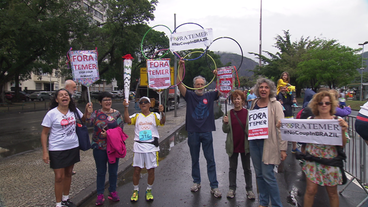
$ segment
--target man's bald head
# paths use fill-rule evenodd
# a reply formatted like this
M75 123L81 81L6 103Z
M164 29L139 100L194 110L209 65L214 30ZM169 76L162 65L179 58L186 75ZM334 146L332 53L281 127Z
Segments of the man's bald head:
M69 93L73 95L77 89L76 83L72 80L66 80L65 83L65 88Z

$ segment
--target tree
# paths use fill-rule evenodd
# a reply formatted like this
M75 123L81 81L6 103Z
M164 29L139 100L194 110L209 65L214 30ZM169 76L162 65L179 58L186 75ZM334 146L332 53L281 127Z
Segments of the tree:
M297 80L299 82L308 82L312 85L309 85L316 90L321 84L326 85L330 88L334 88L344 86L352 81L357 73L356 67L358 69L360 62L360 56L355 53L359 50L352 49L348 47L338 44L336 40L324 40L316 39L314 42L314 47L311 48L303 55L302 60L298 65L297 72L298 77Z
M69 40L78 37L81 33L84 34L88 25L87 18L79 7L80 0L59 1L53 0L11 0L6 3L1 5L0 14L0 83L0 91L2 91L5 84L12 81L16 81L16 94L19 90L19 78L28 78L31 72L50 72L57 67L61 56L65 54L69 47Z

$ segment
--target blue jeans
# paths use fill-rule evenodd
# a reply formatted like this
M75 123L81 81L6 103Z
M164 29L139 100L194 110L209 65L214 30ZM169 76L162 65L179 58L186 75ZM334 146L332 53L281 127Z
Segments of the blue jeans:
M260 200L260 205L264 206L268 206L270 198L272 206L283 207L280 198L280 194L276 178L273 170L275 165L271 164L266 165L262 161L264 141L263 139L261 140L250 140L249 143L250 153L255 170L256 176L256 180L258 185L258 189L260 194L259 198Z
M93 150L93 155L95 160L97 172L97 194L104 194L105 182L106 173L107 169L107 165L108 165L109 179L109 192L113 192L116 191L117 181L117 175L119 159L117 157L116 162L116 163L112 164L108 163L108 158L106 150L94 149Z
M190 151L192 163L192 174L193 182L196 183L200 184L201 182L200 169L199 164L200 146L202 142L202 147L205 158L207 162L207 172L210 183L211 188L218 188L218 184L216 172L216 168L214 156L213 143L212 132L206 132L202 133L194 132L188 132L188 143Z

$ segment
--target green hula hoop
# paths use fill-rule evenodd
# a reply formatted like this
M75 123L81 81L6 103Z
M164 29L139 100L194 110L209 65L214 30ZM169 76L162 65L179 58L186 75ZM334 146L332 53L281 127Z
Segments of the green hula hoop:
M160 24L158 25L156 25L150 28L144 35L141 42L141 52L144 58L147 59L153 59L151 58L146 57L143 51L143 43L146 36L150 31L151 30L156 27L158 26L162 26L167 28L170 32L171 35L172 31L171 30L168 26ZM168 50L158 59L162 58L170 52L170 50Z
M216 76L217 75L214 75L211 81L206 85L200 88L193 88L186 85L182 82L180 83L182 84L187 88L193 90L203 89L209 86L214 80ZM215 68L216 71L217 67L216 63L212 57L208 54L205 54L213 61ZM190 53L189 53L184 57L183 58L187 57L188 56L193 53L203 53L200 51L194 51ZM178 75L179 79L181 79L179 73ZM180 64L180 62L178 63ZM180 67L180 65L178 66Z

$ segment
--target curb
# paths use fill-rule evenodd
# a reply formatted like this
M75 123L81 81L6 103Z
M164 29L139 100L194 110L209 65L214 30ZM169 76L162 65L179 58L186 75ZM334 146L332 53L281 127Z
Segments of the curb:
M72 197L73 203L74 203L78 206L84 203L85 202L97 193L96 184L97 186L96 181L89 185L83 190L74 196ZM132 163L133 158L130 158L121 165L118 169L118 177L125 173L128 170ZM160 139L159 143L163 142L164 141L168 138L170 137L177 131L185 125L185 121L170 130L169 135L164 138ZM109 184L108 176L108 172L106 172L105 186Z

